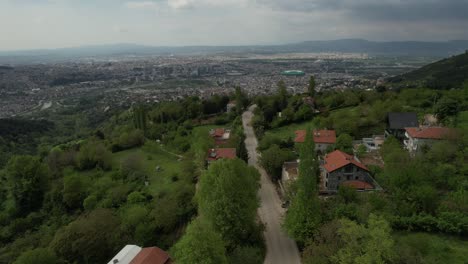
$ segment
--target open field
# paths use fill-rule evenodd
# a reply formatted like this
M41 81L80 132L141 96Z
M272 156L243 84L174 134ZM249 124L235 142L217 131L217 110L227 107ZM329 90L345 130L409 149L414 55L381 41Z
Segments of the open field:
M269 130L266 131L266 135L272 135L278 137L282 139L292 138L294 139L296 130L307 129L314 129L315 125L314 120L310 120L302 123L296 123L281 127Z
M126 158L133 155L137 157L141 162L144 171L149 177L150 189L153 194L157 194L161 192L170 190L172 183L172 177L181 172L181 162L177 156L168 153L164 151L156 144L152 144L137 148L123 151L113 154L113 165L116 169L120 166L120 162ZM158 165L162 169L159 171L155 171Z

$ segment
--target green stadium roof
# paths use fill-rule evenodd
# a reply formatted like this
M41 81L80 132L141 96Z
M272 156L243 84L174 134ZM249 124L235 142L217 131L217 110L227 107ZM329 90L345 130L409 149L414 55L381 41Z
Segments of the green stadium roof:
M282 75L293 76L302 76L306 74L302 71L298 70L288 70L283 72L282 71Z

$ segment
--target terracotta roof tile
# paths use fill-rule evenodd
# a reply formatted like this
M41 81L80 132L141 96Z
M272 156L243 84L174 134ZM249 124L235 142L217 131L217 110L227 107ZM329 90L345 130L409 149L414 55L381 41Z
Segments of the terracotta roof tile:
M227 159L235 159L236 157L236 149L234 148L215 148L217 149L212 149L208 150L208 153L207 160L212 161L213 161L224 158Z
M353 180L349 181L342 182L341 185L351 187L351 188L365 190L374 189L374 186L366 182L357 180Z
M333 151L335 152L330 153L325 156L325 163L323 166L328 172L332 172L345 166L352 164L364 170L369 171L369 169L364 165L356 160L353 156L343 152L339 150Z
M148 248L143 248L135 257L130 263L131 264L167 264L171 263L171 260L168 254L168 253L157 247L150 247Z
M225 129L223 128L216 128L212 134L213 137L223 137L224 133L225 133Z
M424 128L412 127L410 128L406 128L406 132L413 138L430 139L442 139L449 135L450 134L452 130L448 128L438 127L430 127Z

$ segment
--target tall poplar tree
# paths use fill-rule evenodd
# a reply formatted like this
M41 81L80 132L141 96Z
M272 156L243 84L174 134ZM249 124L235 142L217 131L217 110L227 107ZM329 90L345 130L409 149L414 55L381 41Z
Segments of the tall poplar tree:
M321 223L320 206L318 198L317 184L318 168L317 155L316 155L312 132L308 130L306 137L305 142L300 145L300 153L299 176L297 182L297 192L292 198L290 207L286 215L284 226L289 235L293 237L297 241L304 244L311 238Z

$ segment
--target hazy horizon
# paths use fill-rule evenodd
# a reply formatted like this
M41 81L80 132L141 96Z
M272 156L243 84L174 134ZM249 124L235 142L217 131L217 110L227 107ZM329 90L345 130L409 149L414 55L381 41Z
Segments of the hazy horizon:
M251 45L275 45L313 40L364 39L375 41L439 41L468 39L468 17L465 12L468 8L468 0L410 0L406 1L392 0L375 1L367 0L178 0L132 0L85 0L81 1L65 0L0 0L0 23L4 24L0 29L3 40L0 44L0 51L51 49L86 46L109 45L124 43L151 46L228 46Z

